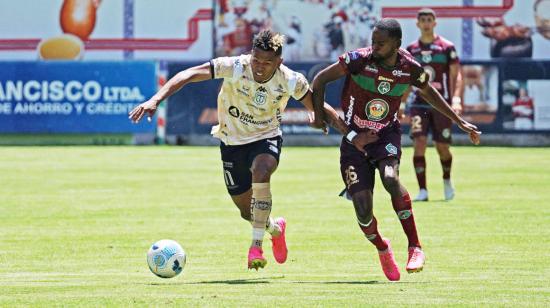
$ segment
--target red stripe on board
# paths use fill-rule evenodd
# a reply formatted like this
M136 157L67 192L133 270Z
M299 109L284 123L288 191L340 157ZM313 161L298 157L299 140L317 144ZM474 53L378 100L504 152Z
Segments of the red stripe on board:
M92 39L84 42L86 50L187 50L199 39L199 27L198 25L200 21L213 20L213 9L199 9L188 21L187 38L181 39ZM0 50L35 50L41 39L0 39Z
M502 5L500 6L473 6L469 7L459 6L434 6L430 7L436 12L438 18L442 17L445 18L464 18L487 17L502 17L508 10L512 8L514 4L514 0L503 0ZM418 10L425 7L417 6L419 7L382 7L382 17L387 18L416 18Z

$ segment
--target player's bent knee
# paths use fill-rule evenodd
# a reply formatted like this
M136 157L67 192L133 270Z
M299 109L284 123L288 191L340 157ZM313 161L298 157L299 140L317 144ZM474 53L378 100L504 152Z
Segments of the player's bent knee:
M352 198L357 218L360 222L364 223L368 223L372 218L372 192L367 190L361 191L356 193L352 195Z
M398 179L397 175L389 175L385 174L382 179L383 184L386 189L391 190L397 189L400 187L399 178Z

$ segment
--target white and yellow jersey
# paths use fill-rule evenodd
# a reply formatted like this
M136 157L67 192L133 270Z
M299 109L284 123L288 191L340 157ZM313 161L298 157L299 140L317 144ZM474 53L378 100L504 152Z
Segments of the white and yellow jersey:
M219 124L212 128L212 135L228 145L237 145L250 143L259 140L274 137L282 134L280 127L282 114L291 95L295 100L301 100L306 94L309 88L309 84L303 75L293 71L283 65L278 68L272 78L264 83L259 83L254 80L251 68L251 55L243 55L236 57L222 57L211 60L213 77L224 79L218 98L218 118Z

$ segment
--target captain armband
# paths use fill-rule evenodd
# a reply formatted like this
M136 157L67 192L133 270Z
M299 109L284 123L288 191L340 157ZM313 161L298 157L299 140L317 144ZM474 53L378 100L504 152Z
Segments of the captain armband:
M346 138L351 144L353 139L356 135L357 137L357 132L356 132L352 130L346 135L345 139Z

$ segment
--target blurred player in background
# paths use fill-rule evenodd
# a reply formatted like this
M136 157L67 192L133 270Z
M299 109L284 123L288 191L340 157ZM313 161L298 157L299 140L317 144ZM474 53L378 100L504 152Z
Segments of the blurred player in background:
M218 98L218 115L219 125L212 128L212 134L221 141L220 145L225 183L233 201L240 211L241 217L252 224L252 242L248 252L248 268L263 268L267 262L263 255L262 244L266 229L272 236L273 252L276 262L285 263L288 252L285 237L286 222L284 218L271 219L270 215L272 207L272 198L270 186L270 178L277 168L282 145L282 133L280 127L283 112L290 97L300 101L308 110L313 111L312 96L307 79L301 74L291 70L282 64L282 53L284 37L269 30L264 30L254 37L251 54L232 57L224 57L216 58L207 63L181 71L169 80L152 98L133 109L129 116L132 121L137 122L145 115L152 116L162 101L189 83L215 79L224 79ZM328 123L343 131L346 126L334 110L326 103Z
M408 260L406 268L407 272L417 272L423 269L425 258L417 233L409 194L399 179L399 164L401 153L401 129L397 115L403 95L411 85L417 87L421 95L439 111L459 125L461 129L468 133L473 143L479 143L479 132L476 127L458 116L450 107L438 91L428 83L428 75L406 50L400 48L402 35L400 24L394 19L382 19L376 23L372 36L372 47L364 48L348 52L341 56L338 61L320 72L313 81L313 99L315 111L315 126L321 126L323 117L323 102L327 83L345 77L344 87L342 91L341 104L348 133L342 140L340 150L341 175L354 206L359 226L368 240L376 246L383 271L388 279L394 281L400 279L400 274L388 239L382 237L378 230L377 221L373 213L373 191L375 179L375 170L378 169L384 187L391 196L393 207L408 238ZM366 155L351 144L359 132L375 134L379 139L364 146Z
M423 67L428 74L430 83L442 96L451 107L455 113L460 114L462 110L461 90L462 90L459 59L453 43L438 35L433 31L437 24L435 12L431 9L427 8L418 11L417 18L417 26L420 30L421 37L406 48ZM452 122L446 115L435 109L420 95L416 95L410 109L411 124L410 135L413 140L414 148L413 163L420 191L414 201L428 201L428 192L426 182L426 163L425 156L428 131L430 131L440 160L443 171L444 192L445 200L450 200L454 198L455 190L451 181L452 155L450 151Z

